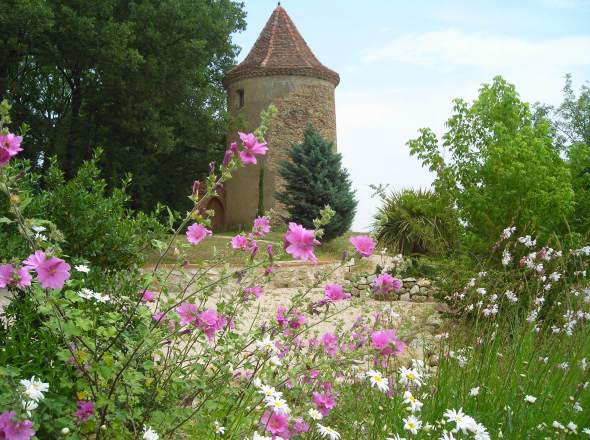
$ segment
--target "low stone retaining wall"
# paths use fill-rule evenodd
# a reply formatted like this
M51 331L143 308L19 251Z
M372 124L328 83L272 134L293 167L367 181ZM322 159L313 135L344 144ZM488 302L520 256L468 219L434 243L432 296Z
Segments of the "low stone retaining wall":
M438 291L437 287L433 286L431 280L424 278L415 279L417 278L408 277L402 279L402 287L399 292L392 292L385 297L380 299L394 301L396 300L418 302L427 302L432 301ZM345 277L345 289L355 296L359 296L364 293L371 290L371 285L377 276L375 275L366 275L364 276L351 276Z

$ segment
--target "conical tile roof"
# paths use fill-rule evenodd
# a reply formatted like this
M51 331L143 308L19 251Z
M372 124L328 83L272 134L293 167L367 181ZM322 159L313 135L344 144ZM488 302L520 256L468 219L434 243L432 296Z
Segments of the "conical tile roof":
M337 85L339 81L339 74L321 64L309 47L301 35L283 7L279 5L273 12L248 55L243 61L228 72L223 80L225 84L244 77L275 75L299 75L316 77L327 80Z

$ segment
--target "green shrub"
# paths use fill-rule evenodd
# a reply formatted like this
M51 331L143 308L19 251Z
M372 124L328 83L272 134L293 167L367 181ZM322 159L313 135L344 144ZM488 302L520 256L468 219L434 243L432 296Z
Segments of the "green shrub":
M147 251L151 246L151 241L165 232L163 226L159 224L154 215L149 215L142 212L134 212L128 208L129 197L126 192L129 178L122 182L122 186L109 192L105 180L101 178L98 163L101 154L100 149L92 160L84 162L73 179L66 181L56 161L52 161L45 176L29 175L26 161L18 165L19 172L28 177L23 177L21 194L29 200L25 205L25 211L28 216L34 218L43 218L47 220L36 225L46 228L40 234L59 242L64 254L76 259L88 260L94 266L112 269L127 268L142 262ZM3 243L2 255L16 254L23 258L29 251L27 244L20 235L16 233L16 224L0 224L0 239ZM7 204L0 208L0 217L6 217Z
M447 254L456 248L459 242L460 234L460 228L456 211L444 203L441 198L431 191L407 189L383 197L383 205L376 215L374 225L375 235L380 245L389 249L394 252L399 252L405 255L442 255Z

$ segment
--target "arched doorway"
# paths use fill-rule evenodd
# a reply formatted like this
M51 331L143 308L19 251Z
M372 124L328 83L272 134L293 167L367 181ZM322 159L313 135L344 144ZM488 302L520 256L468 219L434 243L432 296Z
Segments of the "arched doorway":
M218 231L223 229L225 224L225 217L224 206L218 198L212 198L207 205L207 210L214 210L214 216L212 220L212 227L214 231Z

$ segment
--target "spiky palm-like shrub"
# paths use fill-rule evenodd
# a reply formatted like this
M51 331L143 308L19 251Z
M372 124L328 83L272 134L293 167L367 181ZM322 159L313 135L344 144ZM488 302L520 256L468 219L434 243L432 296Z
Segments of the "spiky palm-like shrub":
M437 194L428 190L405 189L383 197L383 204L375 217L373 228L380 245L405 255L440 255L447 254L457 246L461 230L456 211L442 200Z

